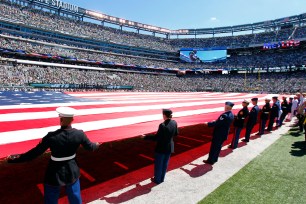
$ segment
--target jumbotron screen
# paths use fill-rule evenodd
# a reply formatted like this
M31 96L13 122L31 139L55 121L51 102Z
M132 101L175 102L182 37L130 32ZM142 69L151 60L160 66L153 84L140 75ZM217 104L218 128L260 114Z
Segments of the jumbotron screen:
M217 61L226 60L227 55L227 51L226 48L181 48L180 51L180 59L183 61L193 63L198 63L213 62Z

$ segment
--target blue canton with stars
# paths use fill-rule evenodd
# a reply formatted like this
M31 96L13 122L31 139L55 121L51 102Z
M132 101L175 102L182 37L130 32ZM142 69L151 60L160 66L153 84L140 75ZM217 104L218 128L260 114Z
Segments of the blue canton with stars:
M81 98L76 97L65 94L61 92L55 92L39 91L35 92L19 91L1 91L0 94L0 105L19 105L36 104L40 104L61 103L65 103L86 102L95 102L96 100Z

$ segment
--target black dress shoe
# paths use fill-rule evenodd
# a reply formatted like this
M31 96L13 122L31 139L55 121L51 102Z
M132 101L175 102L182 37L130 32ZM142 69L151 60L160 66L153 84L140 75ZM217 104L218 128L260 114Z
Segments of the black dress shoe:
M155 178L151 178L151 180L150 178L151 182L157 184L157 185L161 183L160 182L156 182Z
M247 141L249 140L243 139L240 141L246 142L246 143L250 141Z
M208 160L203 160L204 163L212 165L215 163Z

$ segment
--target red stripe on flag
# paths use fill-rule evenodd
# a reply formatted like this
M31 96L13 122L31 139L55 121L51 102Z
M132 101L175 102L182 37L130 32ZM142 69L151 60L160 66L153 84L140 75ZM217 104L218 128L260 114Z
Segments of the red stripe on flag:
M42 184L37 184L37 188L38 188L42 195L44 195L44 185Z
M59 123L59 118L54 118L36 119L30 120L10 121L4 122L0 122L0 126L1 132L15 131L18 130L30 129L41 128L51 126L57 126ZM161 110L159 109L155 109L157 110L148 110L128 112L106 113L97 114L89 115L75 116L74 119L74 123L90 122L92 121L107 120L121 118L137 116L141 116L157 114L161 114ZM206 109L215 108L219 106L215 104L212 105L205 105L189 107L173 108L172 107L173 112L188 111L202 109ZM161 118L162 120L162 115Z
M176 142L178 143L175 144L187 147L192 147L192 146L180 143Z
M154 158L152 158L143 154L139 154L139 156L140 156L147 159L151 161L154 161Z
M80 168L80 172L82 176L83 176L88 180L91 182L93 182L97 180L89 174L87 172Z
M121 163L117 162L115 162L113 163L120 167L126 170L130 169L129 168Z

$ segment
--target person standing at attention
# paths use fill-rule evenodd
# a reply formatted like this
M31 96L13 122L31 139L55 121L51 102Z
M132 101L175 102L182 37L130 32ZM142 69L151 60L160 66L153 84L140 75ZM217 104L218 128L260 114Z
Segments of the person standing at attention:
M278 98L279 97L275 96L273 97L272 98L273 104L271 108L269 119L269 122L267 130L270 132L271 130L272 132L273 125L275 121L279 116L280 106L278 99ZM277 121L276 123L278 124Z
M270 99L266 98L265 100L265 104L262 108L262 111L260 117L261 121L260 126L259 135L263 135L264 133L264 131L266 126L267 120L268 120L271 109L270 101L271 101Z
M208 122L209 123L203 123L209 127L214 127L211 145L208 159L207 160L203 160L204 163L210 164L212 165L218 161L218 158L224 141L227 140L230 128L230 126L234 119L234 116L231 110L234 105L233 103L229 101L225 103L225 106L224 113L220 115L216 121Z
M253 107L250 112L248 120L246 127L245 139L244 139L241 141L248 142L249 142L251 132L255 125L256 124L259 111L259 108L257 104L258 102L258 98L253 98L251 99L253 106Z
M177 123L176 121L172 119L172 111L169 109L163 109L162 112L164 122L160 124L158 130L156 134L147 135L143 135L144 140L152 140L157 142L155 150L154 171L154 177L152 181L157 184L164 182L165 176L170 158L172 152L173 154L174 150L174 143L173 138L178 135L178 130Z
M241 130L243 129L245 120L248 117L249 113L248 107L249 103L249 101L245 100L242 103L243 108L241 109L235 117L234 120L234 127L235 129L233 138L230 146L229 147L229 148L236 149L238 145L238 143L240 136Z

